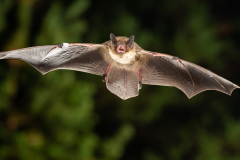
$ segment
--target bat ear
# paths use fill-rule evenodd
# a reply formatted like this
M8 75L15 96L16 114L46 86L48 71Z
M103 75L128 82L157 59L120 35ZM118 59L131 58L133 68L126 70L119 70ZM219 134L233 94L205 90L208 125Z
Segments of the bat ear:
M117 44L117 40L114 34L112 32L110 35L110 40L112 41L110 41L112 45L113 45Z
M134 41L135 36L133 35L128 39L127 44L131 49L132 45L133 47Z

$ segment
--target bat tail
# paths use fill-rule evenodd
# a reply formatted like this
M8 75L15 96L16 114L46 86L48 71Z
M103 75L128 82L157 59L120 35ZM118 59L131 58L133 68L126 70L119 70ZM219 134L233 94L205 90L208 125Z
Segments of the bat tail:
M114 67L112 67L108 73L107 76L106 84L109 91L110 91L124 100L128 99L132 97L138 96L139 92L138 83L138 77L137 73L125 69L121 69Z

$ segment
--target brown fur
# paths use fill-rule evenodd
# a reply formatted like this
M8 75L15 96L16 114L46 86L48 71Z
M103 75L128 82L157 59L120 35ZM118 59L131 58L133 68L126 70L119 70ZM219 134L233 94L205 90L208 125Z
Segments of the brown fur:
M107 46L112 52L114 54L118 56L120 57L118 58L122 58L123 56L123 55L127 54L132 51L136 53L135 57L135 61L132 62L134 63L127 65L124 66L127 68L139 68L139 66L141 66L147 62L146 55L143 54L139 51L142 50L140 46L134 42L133 46L130 49L126 44L129 39L129 38L121 36L117 37L116 36L117 41L117 45L112 45L110 41L112 40L110 40L102 44L108 45ZM116 49L117 47L120 43L122 43L126 45L126 52L124 53L118 53ZM123 66L125 64L116 64L119 65Z

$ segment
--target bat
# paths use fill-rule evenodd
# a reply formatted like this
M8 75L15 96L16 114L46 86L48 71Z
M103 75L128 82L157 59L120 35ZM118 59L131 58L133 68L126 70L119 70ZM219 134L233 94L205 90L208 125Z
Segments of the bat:
M206 90L216 90L224 93L230 95L234 89L239 88L240 87L210 71L195 64L171 55L153 52L142 49L139 45L134 42L134 34L130 38L124 37L116 37L111 32L110 36L110 40L101 44L79 43L64 43L56 45L49 45L26 48L4 52L0 52L0 59L16 59L24 61L28 63L44 75L45 74L54 70L61 69L65 69L85 72L102 76L102 79L109 91L125 100L132 97L138 96L139 92L143 84L169 86L174 86L183 91L189 99L195 95Z

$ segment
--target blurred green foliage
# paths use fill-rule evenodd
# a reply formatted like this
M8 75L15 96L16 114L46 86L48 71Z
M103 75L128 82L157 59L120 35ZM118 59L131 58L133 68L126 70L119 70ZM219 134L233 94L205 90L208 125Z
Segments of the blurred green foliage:
M0 159L13 160L17 159L22 160L68 159L73 160L115 160L119 159L130 160L136 159L151 160L167 159L172 160L190 159L229 160L240 160L240 121L239 90L234 91L231 97L216 91L208 91L200 94L189 100L181 91L173 87L153 86L144 85L138 97L124 101L108 91L99 76L74 71L58 70L43 76L33 68L26 63L14 60L0 62ZM117 36L128 36L135 35L137 43L144 49L171 54L193 62L207 68L239 85L240 81L240 53L240 20L239 2L234 0L225 1L221 0L196 1L184 0L175 1L141 0L126 1L108 0L99 1L87 0L56 0L52 1L30 0L0 0L0 51L39 45L55 44L65 42L101 43L109 40L109 34L113 33Z

